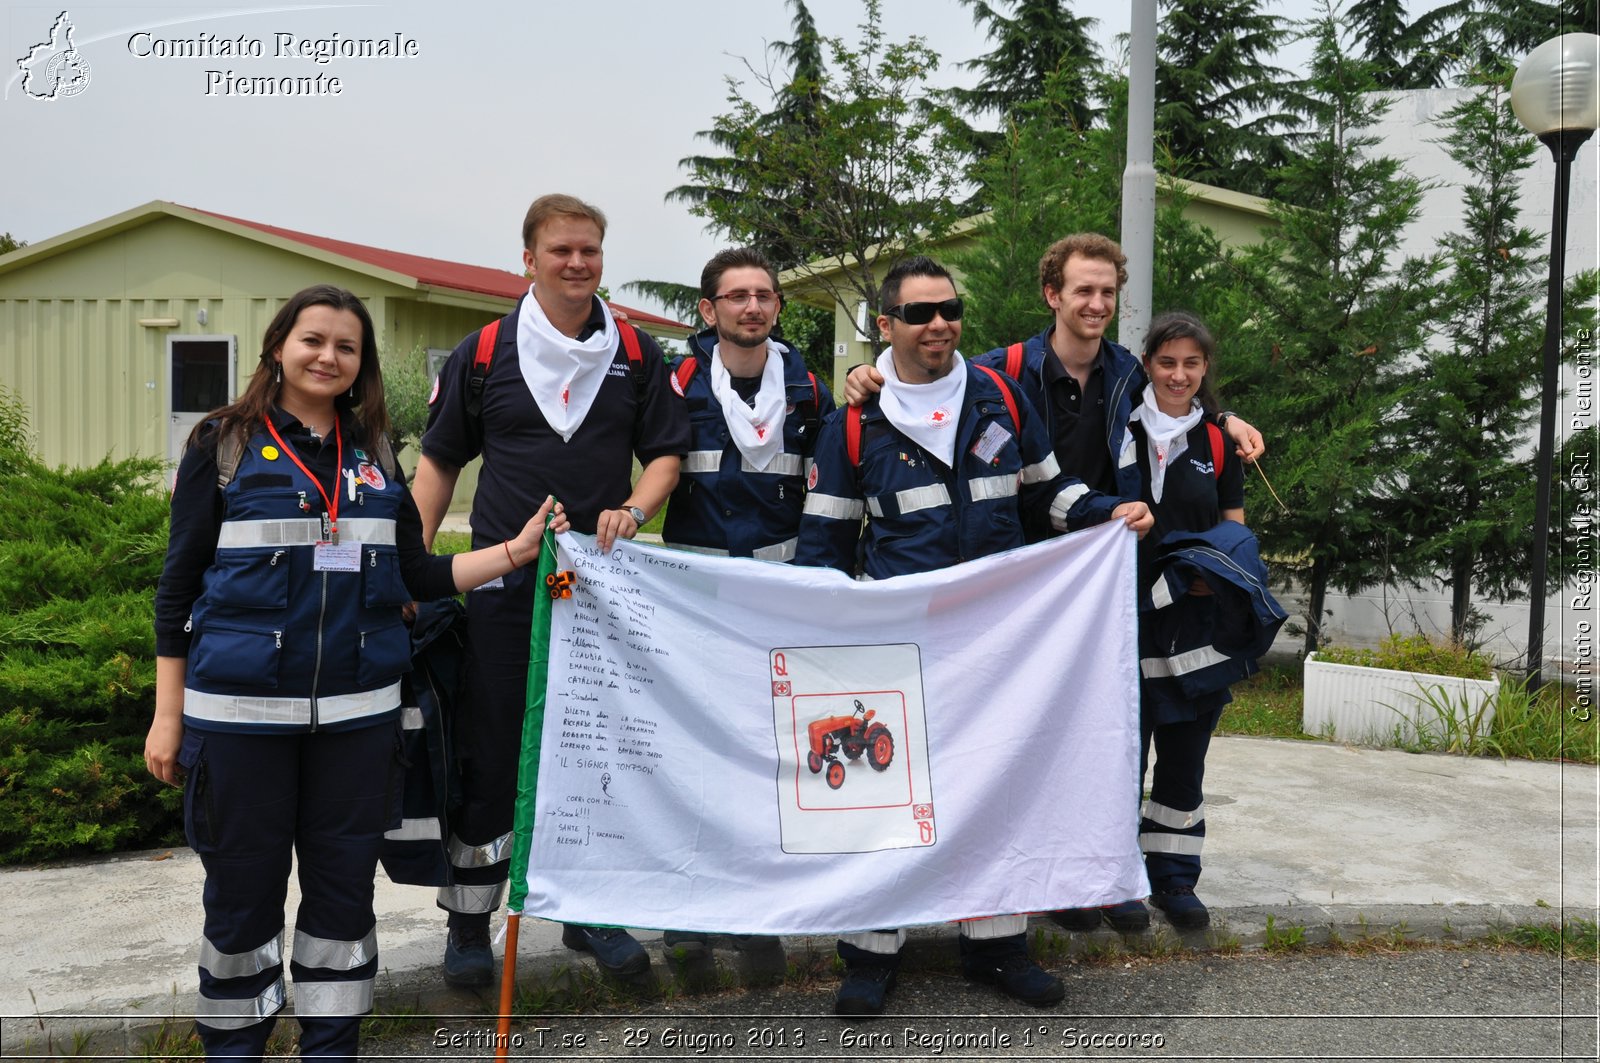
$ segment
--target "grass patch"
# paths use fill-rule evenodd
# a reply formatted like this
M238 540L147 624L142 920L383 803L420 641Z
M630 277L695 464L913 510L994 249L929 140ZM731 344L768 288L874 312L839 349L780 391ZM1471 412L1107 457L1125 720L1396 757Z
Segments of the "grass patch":
M1488 657L1459 643L1437 641L1420 634L1405 635L1391 634L1375 649L1359 649L1343 647L1325 647L1317 650L1317 660L1329 663L1424 673L1452 677L1486 680L1494 677L1493 665Z
M1218 734L1295 738L1306 737L1301 730L1302 708L1302 680L1299 666L1268 665L1258 674L1232 688L1234 700L1225 708L1218 727Z
M1550 682L1535 695L1530 695L1523 677L1502 673L1500 691L1491 702L1495 716L1486 735L1465 708L1454 704L1454 697L1440 687L1419 689L1420 716L1429 726L1416 740L1399 744L1399 748L1420 752L1446 752L1503 758L1600 763L1600 725L1591 706L1580 703L1577 689ZM1303 690L1300 666L1267 665L1259 674L1231 688L1235 699L1224 711L1218 727L1218 734L1304 739L1311 738L1301 730Z
M1500 944L1517 946L1561 955L1565 958L1592 962L1600 961L1600 924L1593 920L1573 919L1565 923L1533 924L1520 924L1494 934L1491 939Z

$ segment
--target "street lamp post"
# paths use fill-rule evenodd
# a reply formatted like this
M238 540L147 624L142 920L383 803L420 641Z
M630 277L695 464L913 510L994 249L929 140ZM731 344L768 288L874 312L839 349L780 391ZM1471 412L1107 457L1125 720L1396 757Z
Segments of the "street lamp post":
M1600 37L1586 33L1569 33L1552 39L1535 48L1519 66L1511 84L1511 105L1518 120L1551 149L1556 165L1546 329L1544 338L1541 417L1537 469L1537 488L1527 661L1528 689L1536 691L1542 683L1545 602L1558 377L1565 250L1571 164L1579 148L1600 124Z

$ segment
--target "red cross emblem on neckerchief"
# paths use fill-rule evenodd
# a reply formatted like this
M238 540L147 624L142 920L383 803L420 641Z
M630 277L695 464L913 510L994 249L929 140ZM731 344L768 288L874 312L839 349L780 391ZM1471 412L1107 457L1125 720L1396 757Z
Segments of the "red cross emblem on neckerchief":
M763 440L768 430L768 425L764 423L755 427L755 431L759 440Z
M561 395L561 402L563 406L567 406L569 402L570 386L564 386Z
M936 427L941 426L949 420L950 414L947 409L940 407L932 411L928 416L928 423Z

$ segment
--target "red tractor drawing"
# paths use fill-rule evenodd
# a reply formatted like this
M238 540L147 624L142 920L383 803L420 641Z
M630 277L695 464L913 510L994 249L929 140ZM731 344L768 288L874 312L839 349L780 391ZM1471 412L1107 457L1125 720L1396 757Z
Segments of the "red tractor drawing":
M837 789L843 785L846 767L835 755L840 751L853 763L865 753L867 761L874 770L881 772L889 766L894 754L894 742L891 732L884 724L872 722L876 710L867 710L858 699L854 699L854 714L824 717L808 723L808 740L807 767L814 774L823 772L826 764L825 780L830 788Z

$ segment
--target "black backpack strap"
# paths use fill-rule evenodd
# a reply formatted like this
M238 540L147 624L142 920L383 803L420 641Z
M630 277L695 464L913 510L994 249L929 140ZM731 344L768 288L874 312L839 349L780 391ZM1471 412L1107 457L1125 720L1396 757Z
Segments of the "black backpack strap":
M235 476L243 455L244 449L243 443L238 434L233 431L218 436L216 462L218 469L217 484L218 490L225 489Z

